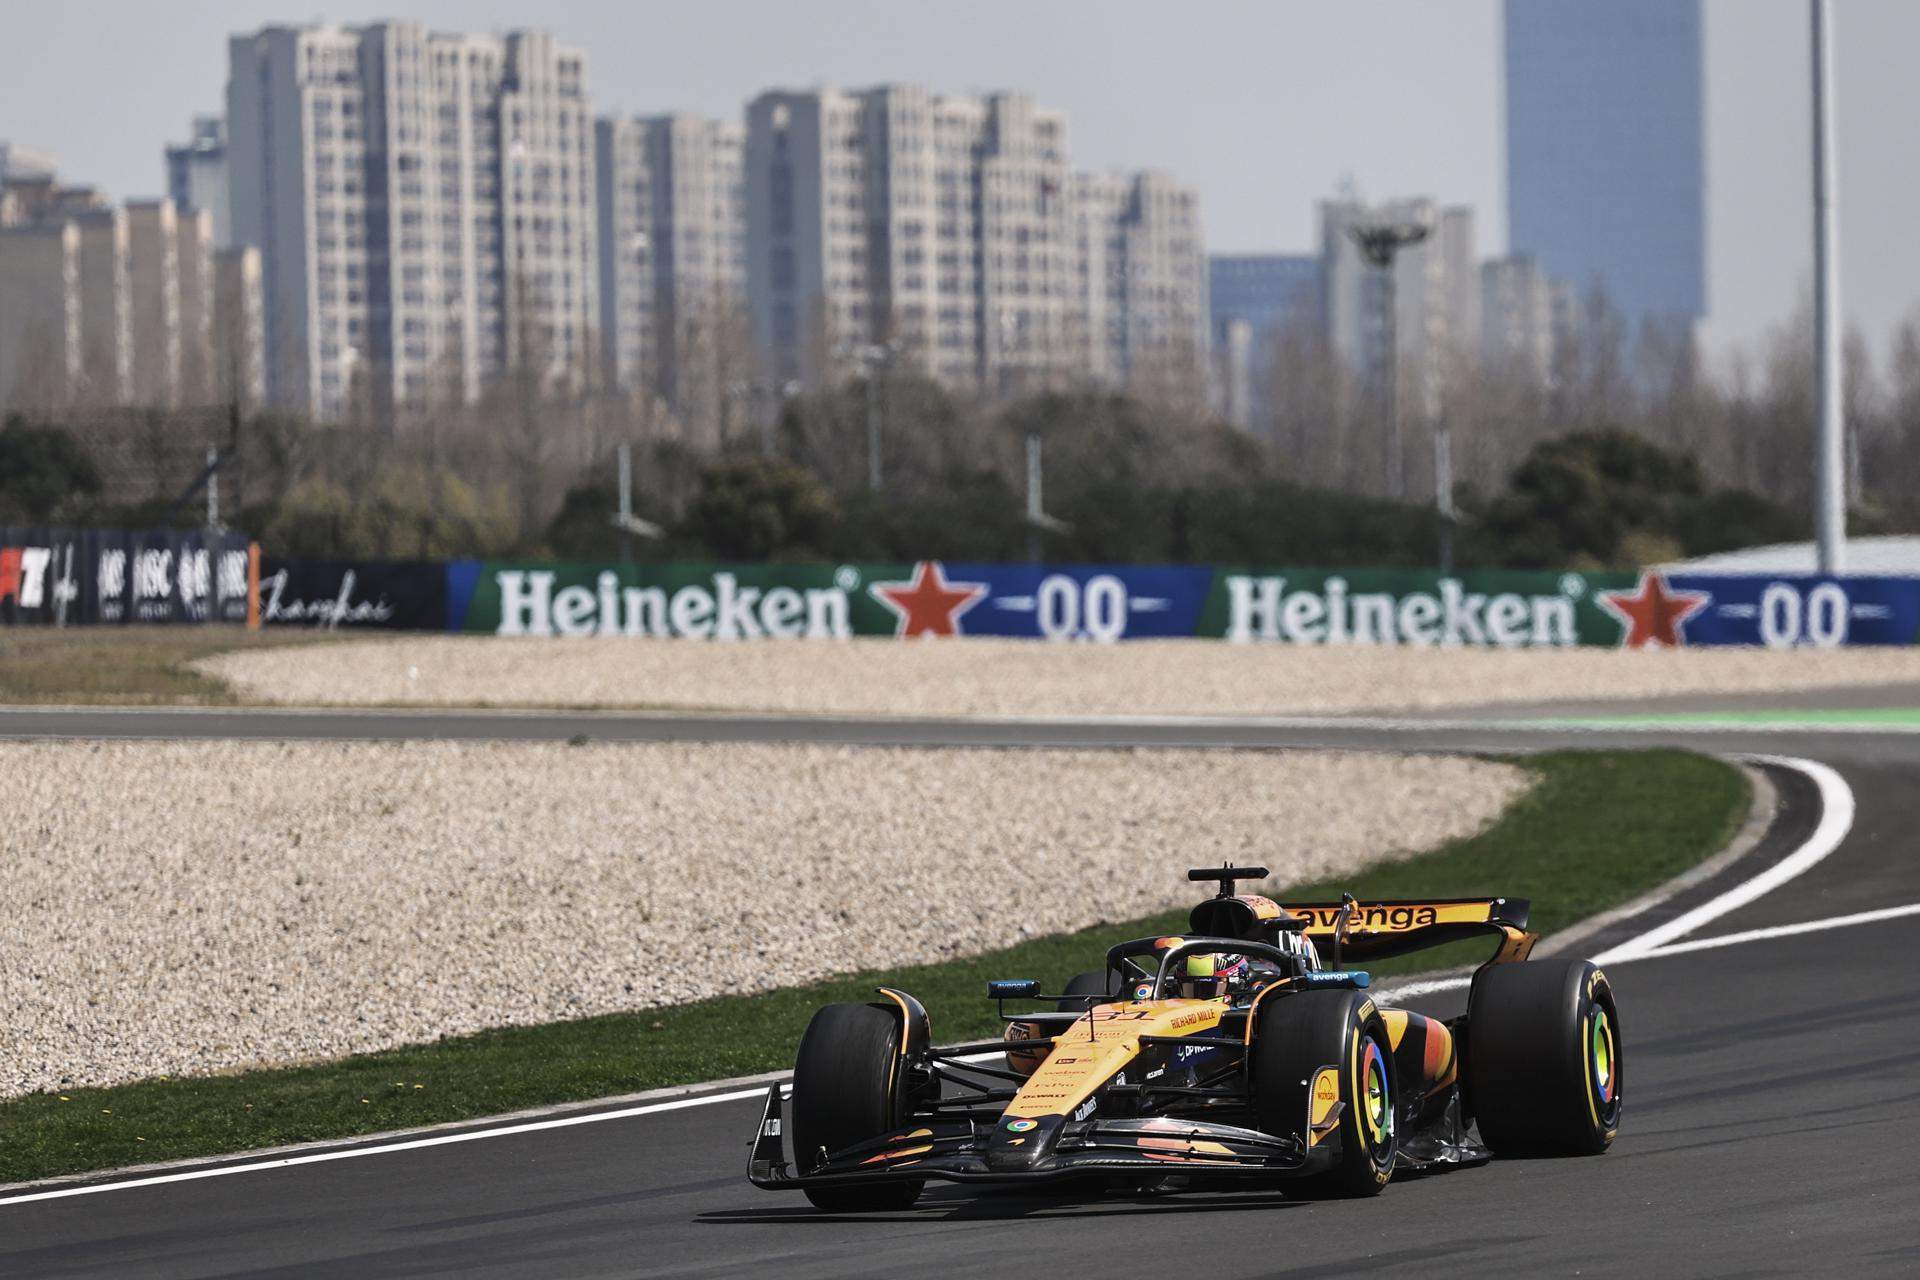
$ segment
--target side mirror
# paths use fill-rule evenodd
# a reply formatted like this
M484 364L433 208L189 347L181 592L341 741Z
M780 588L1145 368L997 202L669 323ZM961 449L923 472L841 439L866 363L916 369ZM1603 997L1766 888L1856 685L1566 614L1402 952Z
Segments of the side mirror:
M1041 984L1036 979L1008 979L1006 980L989 980L987 984L987 993L989 998L998 1000L1005 999L1030 998L1038 993Z

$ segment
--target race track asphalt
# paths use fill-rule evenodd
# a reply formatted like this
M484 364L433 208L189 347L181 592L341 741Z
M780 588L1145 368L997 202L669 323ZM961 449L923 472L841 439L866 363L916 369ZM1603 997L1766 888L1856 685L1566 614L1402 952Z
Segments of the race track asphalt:
M1349 1273L1428 1276L1909 1274L1920 1270L1920 915L1608 966L1622 1010L1628 1102L1622 1137L1605 1157L1505 1162L1395 1183L1374 1201L1306 1204L1269 1192L1089 1198L992 1194L935 1185L909 1213L839 1218L813 1213L798 1196L757 1192L743 1178L754 1101L726 1102L450 1145L11 1205L0 1195L0 1276L950 1276L1066 1270L1092 1275L1244 1277ZM1851 832L1835 852L1799 878L1702 928L1703 938L1920 902L1920 736L1796 731L1592 733L1509 723L1557 710L1501 708L1499 723L1324 722L955 725L904 721L795 722L746 717L383 715L352 712L0 712L0 735L268 736L756 739L990 745L1305 745L1383 749L1526 750L1653 741L1816 759L1835 768L1859 806ZM1588 944L1594 952L1715 894L1791 851L1819 818L1815 789L1800 775L1774 770L1786 811L1762 846L1711 880ZM1411 1001L1435 1013L1458 1011L1461 992Z

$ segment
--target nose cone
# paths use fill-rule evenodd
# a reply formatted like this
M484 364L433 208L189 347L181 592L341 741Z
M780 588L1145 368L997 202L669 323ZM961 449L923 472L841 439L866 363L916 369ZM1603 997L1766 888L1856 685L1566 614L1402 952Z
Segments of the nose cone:
M1065 1121L1064 1116L1051 1115L1027 1118L1010 1116L1001 1119L989 1139L985 1155L986 1167L995 1172L1014 1172L1033 1169L1051 1152Z

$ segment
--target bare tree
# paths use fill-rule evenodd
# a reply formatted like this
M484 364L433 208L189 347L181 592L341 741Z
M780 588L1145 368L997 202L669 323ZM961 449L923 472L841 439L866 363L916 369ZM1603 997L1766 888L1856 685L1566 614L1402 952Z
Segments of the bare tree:
M1283 473L1304 483L1331 487L1345 482L1350 452L1343 429L1341 406L1353 399L1350 375L1334 352L1312 309L1303 304L1297 307L1272 330L1264 363L1266 433Z

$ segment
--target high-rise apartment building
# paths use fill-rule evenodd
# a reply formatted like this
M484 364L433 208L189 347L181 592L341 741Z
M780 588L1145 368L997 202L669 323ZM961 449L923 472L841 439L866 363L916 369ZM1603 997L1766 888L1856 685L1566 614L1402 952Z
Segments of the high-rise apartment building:
M583 388L597 348L598 284L592 125L585 94L584 57L534 30L491 37L430 33L414 23L378 23L363 27L271 26L230 41L228 173L235 240L262 249L271 399L327 418L475 398L510 375L523 393L570 394Z
M1092 379L1162 401L1193 404L1204 400L1207 389L1210 336L1206 267L1197 196L1164 174L1148 171L1128 174L1080 174L1075 177L1076 266L1088 348L1081 367Z
M64 407L82 375L82 350L79 228L70 221L25 226L0 225L0 330L0 416L11 410L43 410Z
M228 192L226 131L224 118L217 116L200 116L193 119L191 136L186 143L166 146L165 157L168 195L179 210L203 210L210 216L213 244L217 249L232 245L232 224Z
M79 231L79 277L82 323L82 362L77 396L87 404L99 406L128 404L132 393L133 330L131 324L129 262L129 227L126 211L90 200L77 205L68 216Z
M606 119L596 121L596 212L599 240L599 295L603 382L622 393L644 395L653 392L659 380L655 314L658 261L656 241L659 217L656 169L650 128L645 121Z
M1530 256L1516 255L1487 261L1481 265L1482 361L1493 371L1517 374L1544 385L1552 375L1555 347L1554 283Z
M1705 162L1702 12L1700 0L1506 0L1504 17L1509 241L1514 252L1532 254L1547 273L1584 291L1598 282L1629 321L1693 322L1706 314Z
M817 379L860 358L909 361L952 387L998 393L1057 383L1074 375L1087 347L1077 268L1076 226L1064 119L1019 94L945 98L912 86L884 86L852 93L833 89L765 92L748 105L747 135L748 280L756 337L777 379Z
M223 404L236 404L246 412L266 403L266 349L263 275L259 250L251 246L216 250L213 258L212 355L211 381L214 400Z
M29 314L46 333L26 345L46 348L29 382L40 408L79 403L93 408L133 404L160 409L202 403L209 390L211 299L211 216L201 211L180 212L170 199L132 201L116 209L90 187L60 185L52 173L12 177L0 185L0 226L22 233L9 246L22 273L4 296L10 319ZM8 340L14 353L27 349L18 335ZM59 326L48 327L55 316L66 317Z
M203 208L176 209L176 261L179 304L180 402L188 406L202 406L215 402L216 393L213 362L214 286L214 254L213 215Z
M715 446L737 386L756 374L746 295L745 131L736 123L677 114L621 120L601 119L595 128L598 190L600 335L607 383L623 393L660 397L697 443Z
M1441 208L1427 198L1412 198L1369 207L1348 199L1321 202L1322 274L1321 314L1331 348L1363 382L1378 388L1397 354L1396 382L1400 415L1409 420L1432 418L1440 412L1442 393L1449 380L1477 357L1480 338L1480 277L1476 266L1472 210L1462 206ZM1355 224L1376 219L1422 223L1430 229L1426 238L1399 251L1391 265L1392 325L1387 323L1385 271L1369 264L1350 235Z
M131 390L133 402L146 407L171 408L179 406L181 389L181 303L178 218L171 199L129 201L127 211L129 314L132 341Z
M127 230L128 321L130 332L130 402L157 409L207 405L212 394L212 214L202 209L179 209L171 198L129 201L125 206Z

